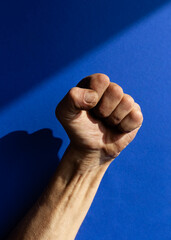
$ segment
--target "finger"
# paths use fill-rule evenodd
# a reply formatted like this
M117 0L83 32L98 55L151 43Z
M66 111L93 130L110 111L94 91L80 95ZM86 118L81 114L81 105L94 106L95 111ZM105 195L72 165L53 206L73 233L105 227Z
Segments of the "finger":
M78 87L74 87L70 89L70 90L58 105L55 112L58 119L63 121L67 120L67 121L71 120L82 110L88 110L92 108L97 104L98 100L98 95L96 91L88 89L83 89Z
M118 126L121 131L124 132L130 132L137 128L141 126L143 121L143 116L139 106L136 102L133 108L129 114L120 122Z
M98 73L95 74L91 74L93 75L88 76L80 81L77 85L77 87L82 88L91 89L97 92L98 96L98 102L109 85L110 81L108 76L104 74Z
M134 104L134 100L130 95L126 94L124 94L123 97L115 109L106 120L110 125L116 125L120 123L133 108Z
M78 83L77 85L78 86L71 89L70 90L63 99L58 105L56 109L56 115L59 121L70 120L71 120L82 110L88 110L94 107L97 103L101 97L108 86L110 82L109 77L104 74L94 74L85 78Z
M104 93L102 97L98 103L93 110L96 116L104 118L108 117L114 110L117 106L121 100L123 96L123 92L122 88L118 85L112 82L111 81L108 87Z

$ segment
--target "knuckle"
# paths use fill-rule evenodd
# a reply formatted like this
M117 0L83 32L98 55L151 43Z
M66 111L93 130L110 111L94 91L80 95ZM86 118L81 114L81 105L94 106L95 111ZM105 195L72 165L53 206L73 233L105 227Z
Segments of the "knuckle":
M95 76L97 77L100 82L102 82L106 81L108 84L110 81L109 77L105 74L101 73L96 73Z
M73 99L75 96L77 89L78 88L74 87L70 89L68 93L68 96Z
M97 86L97 85L105 87L104 86L107 88L110 82L109 77L106 75L101 73L97 73L92 75L91 74L90 86Z
M99 117L106 118L108 116L107 112L106 112L104 107L102 106L101 106L97 109L97 113Z
M140 124L144 123L143 122L143 115L141 111L139 111L140 117Z
M112 83L114 84L110 84L109 91L111 91L115 98L119 100L121 100L123 96L123 90L119 85Z
M134 103L135 108L136 108L140 110L141 110L141 108L139 104L138 103Z
M82 94L81 95L78 87L74 87L70 89L67 95L66 103L64 103L68 105L66 106L70 106L71 109L79 108L81 107L80 102L79 100Z
M134 100L130 95L126 94L124 94L122 101L125 109L128 110L132 108L134 104Z
M130 114L130 116L131 120L135 122L140 125L141 123L142 125L143 120L143 116L141 112L141 111L134 109Z
M121 120L118 116L114 115L111 117L111 118L114 125L115 125L119 124Z

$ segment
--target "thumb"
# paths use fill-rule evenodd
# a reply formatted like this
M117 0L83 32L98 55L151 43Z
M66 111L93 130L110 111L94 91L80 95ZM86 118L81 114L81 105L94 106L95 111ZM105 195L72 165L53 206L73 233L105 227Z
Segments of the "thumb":
M96 91L90 89L86 89L77 87L74 87L70 89L70 90L58 105L56 109L56 117L62 122L63 118L65 120L71 120L82 110L89 110L94 107L97 104L98 100L98 95Z

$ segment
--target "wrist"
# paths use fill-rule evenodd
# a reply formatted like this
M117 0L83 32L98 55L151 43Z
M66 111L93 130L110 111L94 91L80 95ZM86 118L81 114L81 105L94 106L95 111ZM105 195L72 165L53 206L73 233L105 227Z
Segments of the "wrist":
M107 161L104 161L104 156L103 158L102 153L100 150L88 149L84 149L80 147L75 145L71 142L70 143L65 153L66 154L71 157L70 158L70 159L67 158L70 162L75 168L79 173L83 173L86 171L93 171L94 169L101 168L105 168L109 166L112 161L112 159L107 159Z

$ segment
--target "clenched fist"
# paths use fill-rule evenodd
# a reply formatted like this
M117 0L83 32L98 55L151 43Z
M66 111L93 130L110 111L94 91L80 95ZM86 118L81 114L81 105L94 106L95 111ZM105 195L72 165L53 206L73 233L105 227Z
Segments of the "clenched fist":
M81 224L84 219L98 188L103 176L113 159L133 140L143 121L143 117L139 105L135 103L132 97L124 93L121 87L110 81L106 75L102 74L94 74L81 80L77 86L71 89L57 106L55 114L65 129L70 139L70 144L65 152L55 173L45 192L12 233L7 240L16 240L21 239L25 240L32 239L40 240L45 239L74 240Z
M58 105L56 109L56 115L66 131L71 141L70 145L76 150L84 155L92 156L88 163L91 166L102 164L107 161L110 161L117 157L122 150L133 140L142 124L143 116L140 107L130 95L124 93L122 88L118 85L110 81L107 75L97 73L87 77L80 81L77 86L72 88L66 95ZM95 159L99 159L98 161L93 160Z

